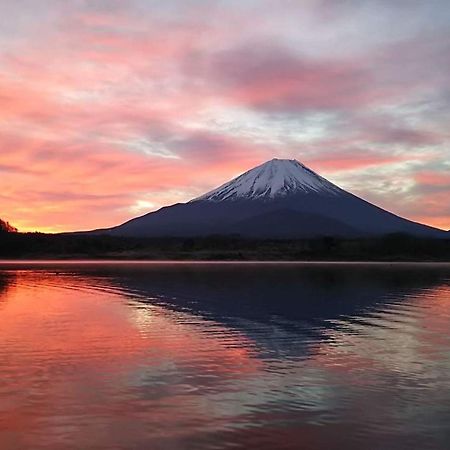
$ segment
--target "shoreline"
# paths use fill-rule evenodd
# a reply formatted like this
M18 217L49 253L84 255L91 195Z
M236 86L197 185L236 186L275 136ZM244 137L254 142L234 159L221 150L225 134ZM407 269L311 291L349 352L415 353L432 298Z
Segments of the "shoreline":
M450 265L450 261L417 261L407 260L399 261L377 260L300 260L296 261L292 260L170 260L166 259L162 260L104 259L0 259L0 266L6 266L17 265L21 266L32 265L69 265L73 264L92 265L281 265L381 265L441 265L443 266Z

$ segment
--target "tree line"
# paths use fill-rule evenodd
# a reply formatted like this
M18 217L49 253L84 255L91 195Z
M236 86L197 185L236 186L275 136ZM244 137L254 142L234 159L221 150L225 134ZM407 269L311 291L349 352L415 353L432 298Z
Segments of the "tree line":
M290 239L286 240L264 239L247 239L237 235L182 238L137 238L102 235L70 234L55 235L38 233L0 232L0 258L39 259L51 258L64 259L116 259L185 260L337 260L424 261L450 261L450 239L438 239L418 238L405 234L398 233L377 237L355 238L338 238L331 236L323 236L312 239Z

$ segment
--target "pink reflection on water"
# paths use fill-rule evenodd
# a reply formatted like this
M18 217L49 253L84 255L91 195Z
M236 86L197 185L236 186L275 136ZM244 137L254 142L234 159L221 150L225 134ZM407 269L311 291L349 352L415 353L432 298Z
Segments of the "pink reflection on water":
M220 424L209 421L218 406L210 400L201 401L200 391L210 394L221 384L245 380L261 370L261 362L252 356L253 344L247 337L218 325L184 313L169 311L158 306L140 304L106 282L94 278L72 277L42 272L21 272L15 277L12 284L0 293L2 299L0 337L0 434L1 449L41 448L32 443L34 438L46 448L91 448L119 443L164 439L170 434L171 440L186 435L195 423L214 428Z

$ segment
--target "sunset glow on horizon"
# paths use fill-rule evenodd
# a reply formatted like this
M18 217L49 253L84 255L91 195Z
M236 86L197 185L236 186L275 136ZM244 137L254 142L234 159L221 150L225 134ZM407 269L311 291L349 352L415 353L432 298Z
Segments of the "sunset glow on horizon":
M74 0L66 3L56 0L0 0L0 173L1 187L0 217L23 231L60 232L110 227L163 206L192 199L259 164L275 157L296 159L344 189L401 216L444 229L450 229L450 4L445 0L394 2L386 0L257 0L163 0Z

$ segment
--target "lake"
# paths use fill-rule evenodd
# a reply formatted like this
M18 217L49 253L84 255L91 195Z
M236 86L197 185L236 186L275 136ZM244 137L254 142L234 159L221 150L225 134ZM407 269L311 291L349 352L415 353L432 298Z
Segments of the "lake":
M450 440L450 264L316 264L192 263L5 263L0 263L0 450L107 449L195 450L210 449L384 449L448 449Z

